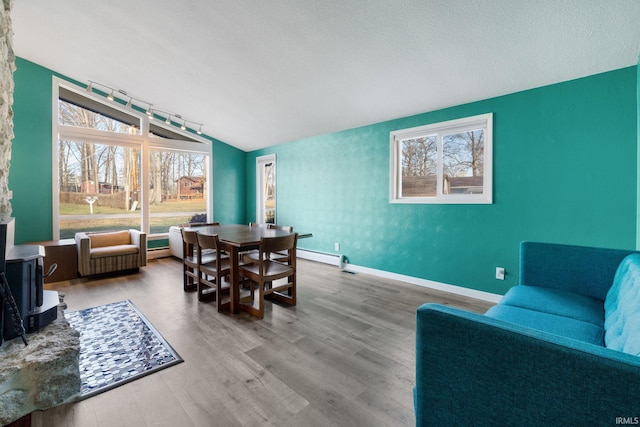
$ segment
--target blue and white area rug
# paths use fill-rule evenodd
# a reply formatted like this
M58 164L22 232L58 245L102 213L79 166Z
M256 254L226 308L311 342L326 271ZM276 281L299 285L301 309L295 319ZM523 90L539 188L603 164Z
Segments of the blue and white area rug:
M80 366L81 386L80 399L85 399L184 361L172 347L171 347L131 301L127 300L72 312L66 312L65 316L71 325L80 332Z

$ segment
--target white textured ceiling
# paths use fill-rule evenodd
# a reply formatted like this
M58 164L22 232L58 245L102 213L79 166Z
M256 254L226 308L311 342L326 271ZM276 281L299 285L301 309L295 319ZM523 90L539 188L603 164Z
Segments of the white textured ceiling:
M276 0L146 0L113 0L96 2L84 0L15 0L13 13L14 47L16 55L85 83L89 80L101 82L153 103L156 108L181 114L192 121L204 123L203 132L245 151L465 103L637 64L640 47L640 1L636 0Z

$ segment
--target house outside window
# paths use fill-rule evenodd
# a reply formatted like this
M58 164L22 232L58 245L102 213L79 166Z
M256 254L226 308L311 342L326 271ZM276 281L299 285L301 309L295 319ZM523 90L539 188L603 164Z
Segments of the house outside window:
M395 131L390 133L390 203L453 204L492 204L492 113L471 117Z

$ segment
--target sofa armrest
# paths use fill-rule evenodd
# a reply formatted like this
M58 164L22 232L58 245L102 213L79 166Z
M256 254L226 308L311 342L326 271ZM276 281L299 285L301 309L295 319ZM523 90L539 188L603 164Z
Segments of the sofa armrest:
M80 275L86 275L90 274L90 253L91 247L90 240L87 234L83 232L79 232L75 234L75 238L77 250L78 264L78 271Z
M536 286L563 290L599 299L604 301L607 293L612 284L618 265L628 255L636 251L630 250L622 250L526 241L521 243L520 248L519 285Z
M130 229L131 243L137 246L140 254L140 266L147 266L147 244L146 233L134 229Z
M573 425L614 425L617 417L640 417L640 358L623 353L519 326L481 315L434 304L426 304L417 309L416 370L416 387L414 393L417 426L446 425L559 425L568 421Z

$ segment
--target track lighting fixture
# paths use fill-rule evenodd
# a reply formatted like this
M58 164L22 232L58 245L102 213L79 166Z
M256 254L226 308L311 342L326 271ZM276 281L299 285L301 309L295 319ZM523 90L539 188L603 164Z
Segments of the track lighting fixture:
M202 133L203 124L194 122L183 118L181 115L153 108L153 104L130 95L123 90L114 88L94 81L89 80L86 90L89 93L110 93L106 96L108 100L113 101L117 99L114 97L116 91L125 97L117 100L119 103L124 104L128 108L136 109L139 111L145 111L151 120L155 119L156 114L166 117L165 123L170 125L173 124L172 117L176 119L177 125L179 125L181 130L186 131L188 123L193 131L197 128L196 134L201 135ZM93 90L96 85L107 90L95 92ZM142 110L139 104L147 105L146 110ZM123 102L127 97L129 102Z

